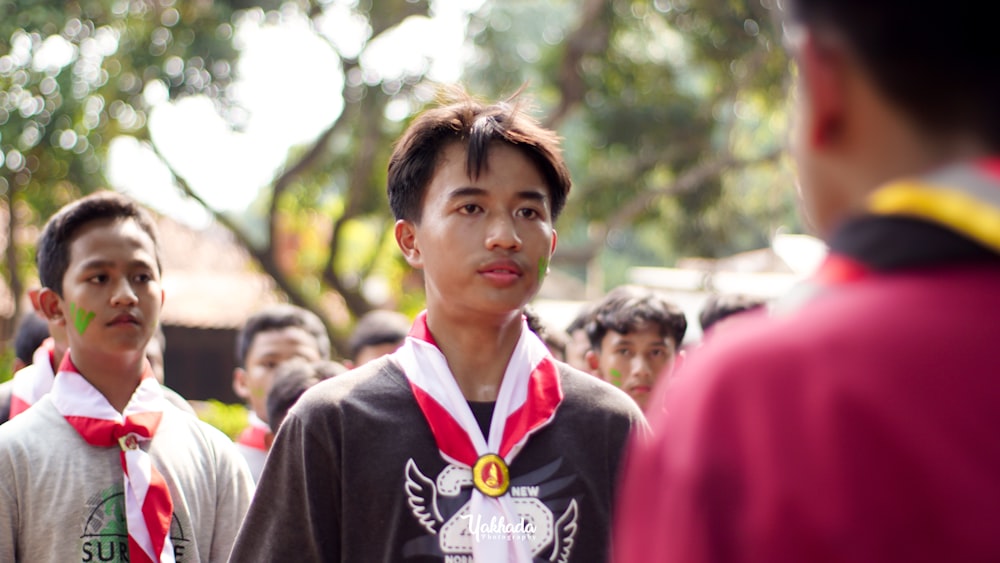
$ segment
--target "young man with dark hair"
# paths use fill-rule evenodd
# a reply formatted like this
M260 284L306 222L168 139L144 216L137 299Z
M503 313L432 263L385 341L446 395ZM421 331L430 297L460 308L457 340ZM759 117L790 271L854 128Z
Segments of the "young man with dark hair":
M290 409L307 389L322 381L346 372L348 368L338 362L327 360L308 362L297 357L281 364L275 371L273 383L268 392L266 403L269 423L275 434L276 433Z
M1000 439L1000 384L995 337L1000 310L1000 82L993 5L979 1L957 0L928 12L904 0L787 0L786 37L797 68L794 149L807 214L832 251L811 282L795 295L775 303L770 317L738 320L689 357L666 399L666 415L654 417L655 441L637 444L631 453L616 530L617 561L754 562L960 562L1000 561Z
M168 404L145 356L146 345L157 325L163 299L156 228L147 211L122 195L101 191L65 206L48 221L38 243L37 259L42 289L38 295L41 311L51 321L65 327L70 349L60 363L51 390L24 412L0 428L0 561L218 561L227 557L240 520L249 502L253 485L245 464L223 433Z
M234 560L275 559L294 552L301 560L314 561L599 561L607 555L611 505L621 451L630 431L645 424L641 412L623 392L552 359L544 344L528 328L521 312L540 287L557 240L553 226L571 185L554 133L541 128L518 107L507 103L488 105L466 100L428 111L417 117L396 145L389 164L387 193L396 218L395 237L409 265L423 270L427 302L400 350L307 390L282 424L233 554Z
M15 357L14 372L33 363L33 355L36 349L40 347L45 340L50 337L48 323L32 310L24 314L16 329L14 341Z
M765 309L767 304L767 300L740 293L726 293L724 294L713 294L707 299L700 312L698 318L703 335L707 335L711 328L719 323L733 319L737 314Z
M18 323L14 339L15 355L12 374L32 365L35 352L49 337L48 322L32 310L27 312ZM0 384L0 425L9 420L14 402L14 381L11 379Z
M572 366L585 372L592 373L592 369L586 358L586 354L591 348L590 341L587 335L586 327L590 319L594 303L587 303L581 307L577 314L566 328L565 332L567 336L566 353L566 362Z
M249 424L236 439L237 448L247 461L254 479L258 479L268 452L272 437L272 429L269 424L266 402L276 368L286 361L297 358L310 362L329 359L331 346L328 334L322 320L313 313L303 308L288 304L276 304L264 308L249 317L237 337L236 350L237 365L233 374L233 388L235 393L246 402L249 412Z
M585 327L591 347L586 356L589 366L595 374L625 391L644 410L651 392L660 380L670 375L687 328L687 320L681 309L653 291L633 285L624 285L612 289L592 309Z
M386 354L392 353L401 346L408 332L411 322L406 316L399 312L387 310L373 310L359 319L348 342L349 360L346 365L352 368L357 367Z

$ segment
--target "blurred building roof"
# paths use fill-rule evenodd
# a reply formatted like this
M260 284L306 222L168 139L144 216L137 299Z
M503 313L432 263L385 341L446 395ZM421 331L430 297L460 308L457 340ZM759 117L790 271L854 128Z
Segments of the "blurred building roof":
M203 230L195 230L167 217L158 217L163 268L163 286L166 297L161 317L163 324L207 328L238 328L253 313L265 305L282 301L272 279L267 275L255 270L250 254L235 241L233 235L223 227L213 227Z

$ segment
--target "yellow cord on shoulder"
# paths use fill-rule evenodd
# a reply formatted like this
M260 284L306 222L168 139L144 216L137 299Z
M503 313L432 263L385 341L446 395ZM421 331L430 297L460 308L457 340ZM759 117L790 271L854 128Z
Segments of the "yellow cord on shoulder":
M905 215L929 220L944 225L1000 252L1000 209L961 190L913 181L894 183L875 191L869 198L869 210L875 214L886 215Z

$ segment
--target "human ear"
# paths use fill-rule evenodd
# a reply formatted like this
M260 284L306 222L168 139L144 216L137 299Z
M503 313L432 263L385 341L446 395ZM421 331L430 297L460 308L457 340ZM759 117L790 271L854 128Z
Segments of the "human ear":
M37 292L37 303L38 301L37 311L45 317L49 321L61 325L65 324L65 316L63 312L63 303L62 299L56 292L49 288L43 288Z
M403 253L404 257L411 267L418 268L422 268L423 262L416 235L416 226L412 221L401 219L396 222L394 232L397 244Z
M587 350L585 354L585 360L593 373L598 374L599 362L599 358L594 350Z
M808 129L805 137L812 148L819 149L829 148L840 140L845 122L846 95L845 72L843 54L832 40L825 42L813 32L806 31L797 57L800 74L800 95L804 97L802 107L805 114L804 124Z
M557 233L555 229L553 229L552 232L552 236L550 252L550 257L555 251L557 246L557 242L558 238Z
M243 400L248 400L250 396L250 390L246 382L246 371L242 368L234 368L232 387L236 395Z

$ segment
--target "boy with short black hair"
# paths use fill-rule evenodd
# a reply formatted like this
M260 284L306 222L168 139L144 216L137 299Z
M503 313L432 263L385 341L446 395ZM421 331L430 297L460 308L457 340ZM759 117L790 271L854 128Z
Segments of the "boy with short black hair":
M0 544L0 561L216 561L225 559L252 492L252 483L245 464L224 434L171 406L165 399L145 357L145 347L156 326L163 301L156 230L149 214L132 200L111 192L99 192L65 206L48 221L39 241L37 256L41 284L40 309L52 321L67 327L70 351L62 360L51 390L30 408L0 428Z
M345 364L351 368L357 367L386 354L392 353L401 346L408 332L411 322L405 315L396 311L377 309L362 316L358 321L348 342L349 359Z
M682 309L652 291L638 286L624 285L612 289L592 308L586 328L591 347L585 357L595 374L625 391L644 410L650 394L657 382L671 373L687 328L687 321Z
M291 408L308 388L322 381L347 372L348 368L338 362L327 360L323 360L316 362L308 362L298 357L281 364L275 371L273 382L268 392L266 403L269 423L275 434L278 430L282 422Z
M521 310L539 290L557 239L552 224L562 208L571 183L554 134L539 126L519 108L507 103L488 105L466 100L422 113L397 143L388 168L388 195L396 218L395 237L409 265L423 270L428 309L417 317L403 346L396 352L308 389L282 424L234 551L233 560L274 559L292 553L308 561L536 561L601 561L607 553L611 503L623 443L634 428L645 426L641 412L621 391L552 359L543 342L528 329Z
M711 329L724 321L730 321L738 314L766 309L767 303L766 299L738 293L725 293L723 294L713 294L707 299L700 312L698 319L703 333L706 337Z
M689 357L665 399L666 415L650 418L657 437L631 451L615 540L617 562L824 563L960 563L1000 561L1000 388L996 334L1000 309L1000 82L994 4L977 0L954 0L927 12L908 0L784 0L787 45L796 64L793 151L805 212L831 249L817 273L797 291L773 304L770 316L736 319Z
M266 402L276 368L284 362L294 358L299 358L310 362L329 359L331 346L325 326L317 315L303 308L288 304L276 304L265 307L248 318L237 337L236 348L237 367L233 371L233 388L235 393L247 403L249 420L248 425L236 440L237 448L247 461L255 480L259 478L272 438L272 429L269 425Z

